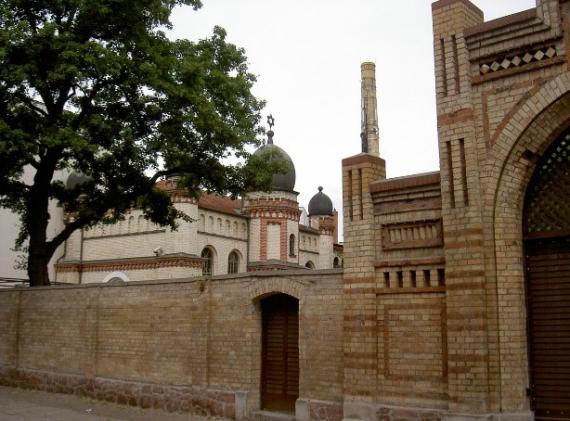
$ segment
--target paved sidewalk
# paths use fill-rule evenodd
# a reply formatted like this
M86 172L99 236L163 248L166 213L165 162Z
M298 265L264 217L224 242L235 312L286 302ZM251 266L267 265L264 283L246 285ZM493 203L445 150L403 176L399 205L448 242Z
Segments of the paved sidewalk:
M165 421L188 421L223 420L223 418L205 417L190 414L172 413L163 411L124 406L71 395L59 394L5 387L0 386L0 421L48 420L53 421Z

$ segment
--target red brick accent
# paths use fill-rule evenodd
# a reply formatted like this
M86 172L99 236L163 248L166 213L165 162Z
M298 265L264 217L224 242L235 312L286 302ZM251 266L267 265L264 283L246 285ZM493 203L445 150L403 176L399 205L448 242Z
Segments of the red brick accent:
M267 260L267 221L261 219L260 224L260 260Z
M270 217L275 214L280 214L279 218L286 218L295 221L299 221L301 213L299 209L298 202L291 200L280 198L262 198L256 199L249 200L243 210L243 214L253 217Z
M286 220L274 218L270 219L261 218L260 223L260 260L268 260L268 246L267 229L267 225L271 224L275 224L280 226L280 259L286 261L288 252L288 246L287 225Z
M129 259L118 259L114 261L89 262L57 263L55 267L56 273L77 272L102 272L113 271L136 270L142 270L155 269L167 267L179 267L202 268L203 259L199 257L187 256L178 256L174 257L164 256L159 257L148 257Z
M287 227L287 223L281 223L280 226L280 259L283 260L287 260L288 250L288 242Z
M319 230L321 234L326 235L334 235L336 228L334 217L324 217L320 219L319 224Z
M437 123L438 127L455 124L462 123L473 120L474 115L472 109L468 108L469 109L461 109L450 113L438 115L437 119Z

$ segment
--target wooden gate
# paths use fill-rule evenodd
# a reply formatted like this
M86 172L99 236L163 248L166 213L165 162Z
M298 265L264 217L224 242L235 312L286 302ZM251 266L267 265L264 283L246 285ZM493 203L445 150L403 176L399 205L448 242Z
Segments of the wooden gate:
M529 354L532 408L537 420L570 420L570 132L562 135L544 155L539 162L527 191L524 215L525 245L527 276L527 293L529 340Z
M285 294L278 294L265 299L261 302L263 323L262 336L262 366L261 403L263 409L282 411L295 411L295 402L299 395L299 352L298 341L299 331L298 300Z
M527 243L527 271L528 286L527 291L529 315L531 380L532 403L536 419L570 419L570 238L565 239L537 240Z

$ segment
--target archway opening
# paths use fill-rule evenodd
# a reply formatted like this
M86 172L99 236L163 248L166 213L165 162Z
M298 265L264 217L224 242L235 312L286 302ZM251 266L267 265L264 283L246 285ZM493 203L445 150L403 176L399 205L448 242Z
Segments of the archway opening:
M295 298L285 294L276 294L261 300L262 320L262 352L261 407L268 410L293 412L295 408L295 402L299 396L299 301Z
M538 163L527 189L523 218L525 255L527 303L529 330L529 357L531 388L531 401L536 419L549 419L570 420L570 132L564 132L545 153Z

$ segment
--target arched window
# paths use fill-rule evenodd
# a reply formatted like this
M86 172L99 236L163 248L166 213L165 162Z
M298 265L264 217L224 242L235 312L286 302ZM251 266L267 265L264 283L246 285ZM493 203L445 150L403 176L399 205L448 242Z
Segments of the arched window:
M233 274L238 273L239 267L239 256L237 252L233 251L229 254L228 259L228 272L229 274Z
M130 281L129 280L129 278L122 272L112 272L105 277L102 282L105 283L114 284L118 284L126 282Z
M296 239L294 234L291 234L289 238L289 256L294 257L295 255L295 245Z
M333 261L333 268L338 268L342 267L340 265L340 261L339 257L335 257Z
M315 266L313 262L312 261L308 261L305 265L305 267L309 268L310 269L315 269Z
M205 231L206 227L206 221L205 216L204 214L200 214L200 229L201 231Z
M213 275L212 274L214 256L211 248L207 247L202 250L201 256L204 260L203 259L202 274L205 276Z

